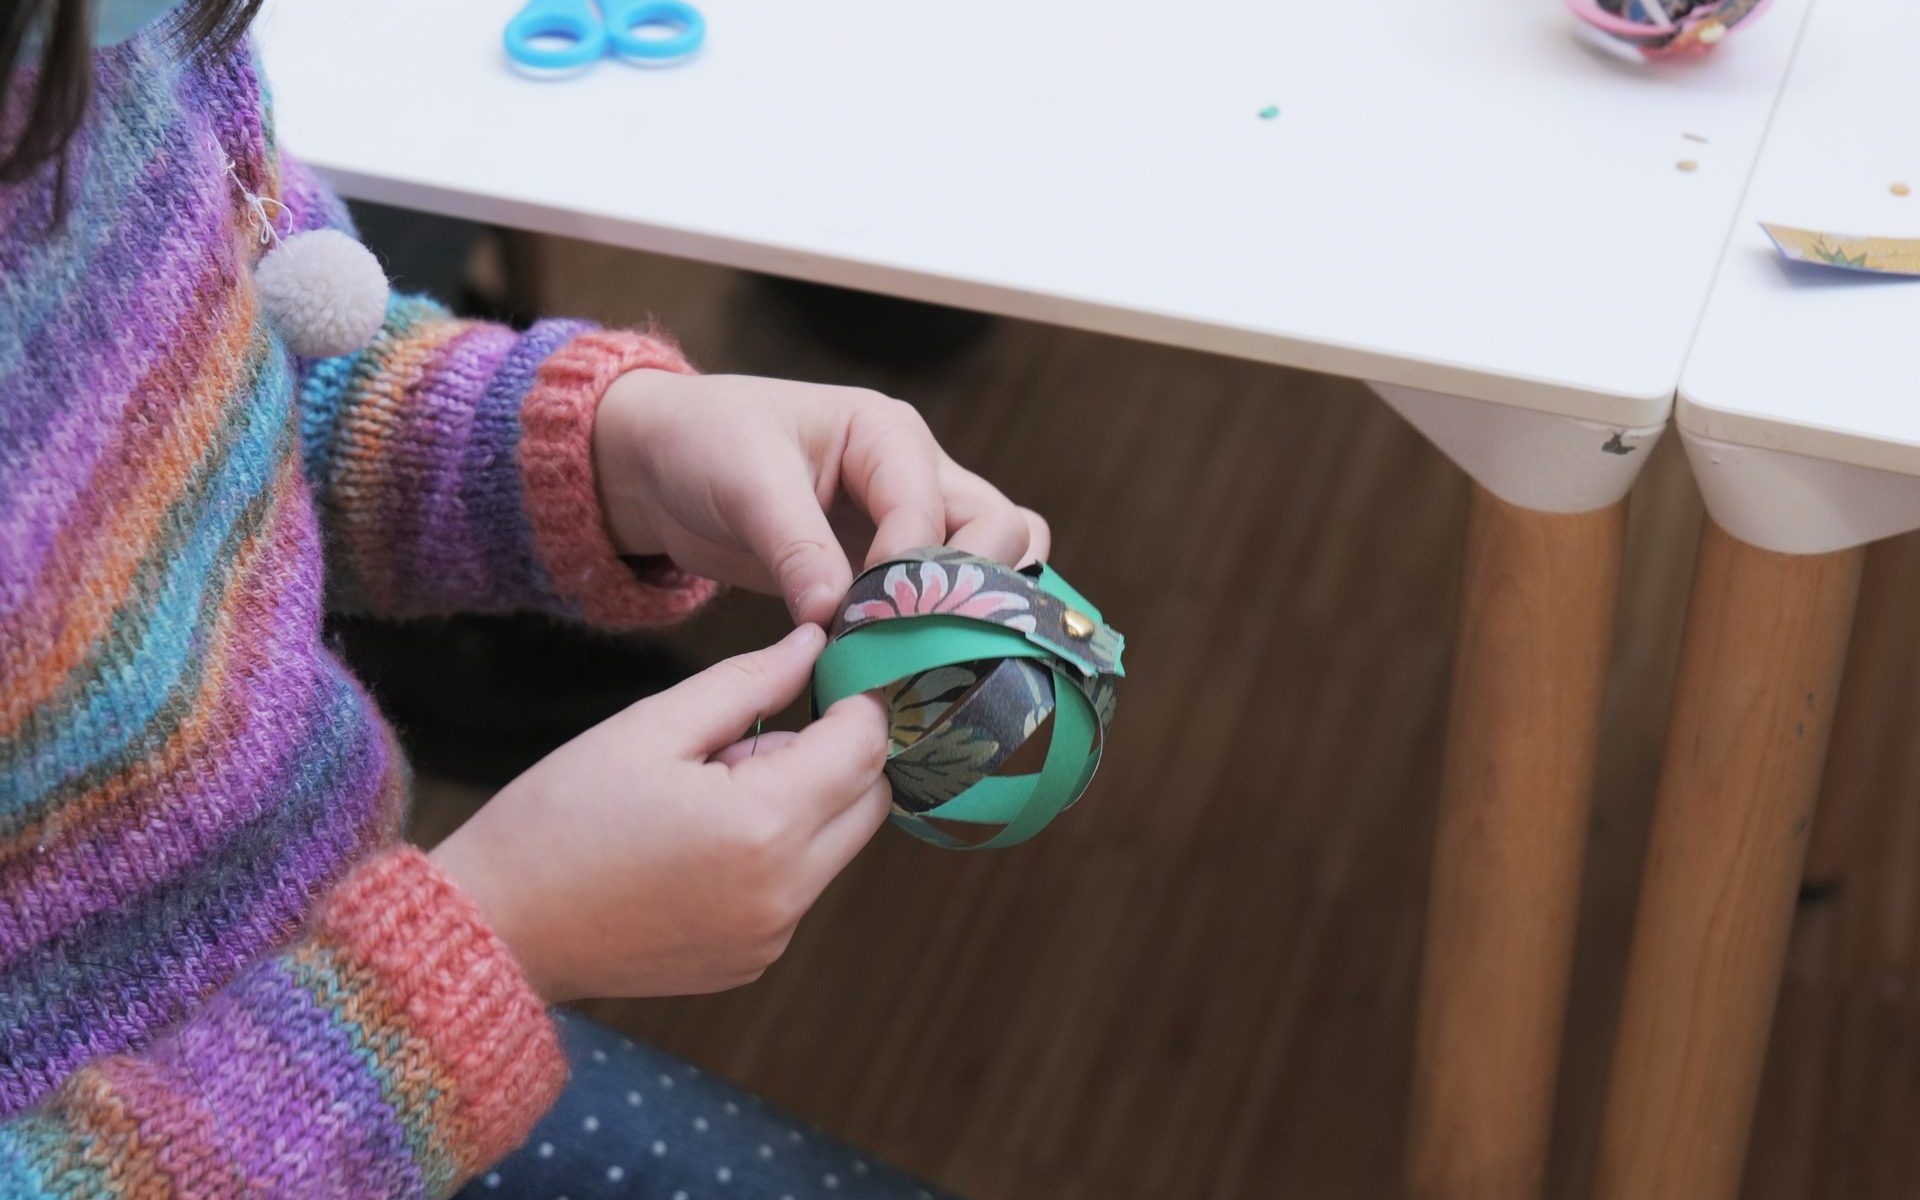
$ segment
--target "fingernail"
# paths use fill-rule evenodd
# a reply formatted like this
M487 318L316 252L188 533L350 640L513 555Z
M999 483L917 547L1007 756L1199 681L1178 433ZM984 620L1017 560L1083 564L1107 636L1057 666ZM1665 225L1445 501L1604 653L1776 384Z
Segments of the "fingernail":
M800 625L786 635L780 644L784 647L789 646L798 647L804 644L809 644L822 634L820 627L812 622L808 622Z

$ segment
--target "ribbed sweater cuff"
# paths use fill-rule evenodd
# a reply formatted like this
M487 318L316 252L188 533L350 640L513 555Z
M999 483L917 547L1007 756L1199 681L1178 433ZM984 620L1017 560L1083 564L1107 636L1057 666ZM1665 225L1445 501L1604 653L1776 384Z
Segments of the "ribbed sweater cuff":
M578 335L546 359L524 404L519 455L522 480L536 551L561 597L595 625L628 628L663 625L688 616L714 594L715 584L678 570L664 560L653 560L638 568L620 557L606 529L594 471L592 436L597 405L615 379L629 371L648 368L692 374L692 368L671 341L630 331L598 330Z
M377 978L391 1003L404 1012L410 1028L426 1041L453 1086L467 1172L493 1163L519 1145L558 1096L567 1076L567 1064L551 1019L504 942L487 926L476 904L433 866L419 849L403 845L364 861L334 890L315 915L314 935L357 966Z

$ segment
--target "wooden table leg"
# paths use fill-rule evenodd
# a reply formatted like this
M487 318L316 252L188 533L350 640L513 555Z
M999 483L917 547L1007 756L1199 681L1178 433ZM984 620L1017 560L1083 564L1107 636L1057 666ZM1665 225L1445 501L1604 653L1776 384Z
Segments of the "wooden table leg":
M1804 874L1804 888L1808 894L1829 893L1840 885L1854 857L1855 836L1862 820L1874 812L1882 784L1878 774L1886 738L1910 736L1883 712L1885 697L1898 691L1893 681L1907 670L1912 599L1920 593L1920 535L1909 534L1872 543L1867 549L1855 619Z
M1578 515L1541 513L1513 506L1476 487L1469 518L1430 899L1415 1059L1408 1169L1414 1200L1538 1200L1543 1182L1626 518L1626 502Z
M1859 548L1821 555L1788 557L1742 544L1708 522L1698 552L1667 750L1656 801L1602 1130L1594 1200L1732 1200L1736 1197L1833 714L1836 705L1864 554Z

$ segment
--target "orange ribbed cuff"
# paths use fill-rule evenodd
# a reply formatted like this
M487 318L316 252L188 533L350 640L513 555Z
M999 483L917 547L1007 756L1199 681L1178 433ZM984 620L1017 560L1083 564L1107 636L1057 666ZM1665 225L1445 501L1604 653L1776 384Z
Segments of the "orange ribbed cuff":
M376 976L417 1035L426 1041L450 1081L471 1145L464 1147L468 1172L493 1163L517 1147L559 1095L569 1069L556 1031L542 1003L504 943L485 922L476 904L435 868L420 849L403 844L362 861L334 890L315 914L315 933L358 967Z
M642 575L620 557L606 528L596 483L592 452L592 435L596 409L611 383L627 371L650 368L691 375L693 369L670 340L629 331L599 330L578 336L546 358L523 405L519 455L522 481L537 553L563 599L594 624L627 628L662 625L688 616L713 595L716 585L664 563Z

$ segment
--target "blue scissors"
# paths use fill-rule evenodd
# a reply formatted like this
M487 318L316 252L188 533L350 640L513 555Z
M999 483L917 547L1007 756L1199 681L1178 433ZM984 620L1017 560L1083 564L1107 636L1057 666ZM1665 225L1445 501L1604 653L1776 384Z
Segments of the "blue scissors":
M692 55L705 39L705 20L697 9L681 0L529 0L504 29L505 52L514 64L533 73L553 74L583 71L609 52L641 65L667 65Z

